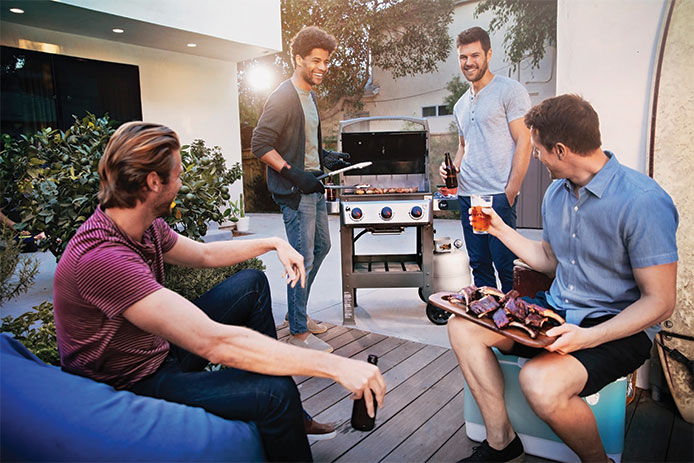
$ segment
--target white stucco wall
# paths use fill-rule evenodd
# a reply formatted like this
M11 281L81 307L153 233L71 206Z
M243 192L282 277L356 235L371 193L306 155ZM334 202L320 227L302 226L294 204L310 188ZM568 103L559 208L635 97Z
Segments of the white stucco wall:
M184 145L198 138L203 139L208 146L220 146L228 162L241 162L240 127L238 109L238 96L236 86L236 63L120 43L7 23L2 23L1 42L4 46L19 47L19 39L58 45L60 54L134 65L139 66L143 119L167 125L177 132ZM241 192L241 181L233 185L232 198Z
M279 0L121 0L114 1L94 0L61 0L62 3L169 27L195 32L234 41L277 49L281 49L281 20Z
M621 163L644 172L646 167L652 85L658 49L659 35L664 19L667 2L663 0L558 0L557 50L556 94L573 93L580 94L594 106L600 117L603 147L614 151Z
M455 39L461 31L474 26L479 26L487 30L491 17L488 13L475 18L473 14L478 2L473 1L456 5L453 20L449 27L449 34L453 40L448 58L438 64L438 70L432 73L393 79L392 75L378 68L374 69L374 80L380 87L380 93L365 105L364 111L368 111L370 116L391 115L403 115L421 117L422 107L442 105L445 98L449 93L444 86L456 75L464 79L461 73L455 47ZM554 94L554 78L553 67L555 58L554 49L550 48L538 69L531 69L529 62L523 62L515 72L510 73L510 65L505 60L503 44L504 32L498 32L490 35L492 50L490 69L492 73L513 78L524 84L531 96L532 104L537 103ZM440 116L428 118L431 133L444 133L449 131L454 116Z

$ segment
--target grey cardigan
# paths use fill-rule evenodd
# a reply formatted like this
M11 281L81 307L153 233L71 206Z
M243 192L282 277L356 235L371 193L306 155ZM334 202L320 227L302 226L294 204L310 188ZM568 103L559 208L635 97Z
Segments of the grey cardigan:
M251 144L252 153L259 159L274 148L290 165L304 170L305 146L305 118L299 97L290 79L279 85L269 97L264 107L263 112L253 133ZM293 183L268 166L267 171L267 185L276 203L297 209L301 198L301 194ZM319 121L318 130L318 146L321 169L323 165L323 155L321 126ZM311 90L310 95L315 103L315 93Z

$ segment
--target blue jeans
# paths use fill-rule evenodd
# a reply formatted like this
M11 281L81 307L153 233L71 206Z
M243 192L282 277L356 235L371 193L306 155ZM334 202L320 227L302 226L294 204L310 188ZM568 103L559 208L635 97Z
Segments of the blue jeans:
M458 196L464 237L476 287L477 286L497 286L494 267L498 273L502 291L507 292L511 290L513 285L513 261L517 258L500 240L488 234L475 234L469 221L470 196ZM516 211L517 200L511 207L505 193L493 195L493 208L506 224L515 229L517 216Z
M305 289L298 283L294 288L287 286L287 295L290 332L295 335L307 332L307 303L311 287L319 268L331 248L329 231L327 210L324 196L320 193L302 194L299 208L295 210L287 206L281 206L288 241L304 258L304 262L307 278Z
M202 408L222 418L255 422L259 430L266 456L271 461L312 461L311 454L303 423L303 415L299 393L291 376L270 376L232 368L215 371L203 371L208 361L172 344L170 352L159 370L129 388L135 393ZM273 338L277 338L271 307L270 289L264 273L257 270L243 270L214 287L195 302L211 319L224 324L245 326Z

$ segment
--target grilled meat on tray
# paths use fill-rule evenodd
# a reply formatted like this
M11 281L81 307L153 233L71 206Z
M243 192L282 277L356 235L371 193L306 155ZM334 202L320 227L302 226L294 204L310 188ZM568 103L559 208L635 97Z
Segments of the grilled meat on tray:
M521 299L517 291L512 290L505 294L496 288L490 287L477 287L473 285L461 289L458 293L453 293L442 298L452 303L464 307L470 312L479 318L486 317L491 318L496 326L500 329L515 327L528 334L532 339L536 338L540 329L549 326L564 324L564 319L552 310L534 304L530 304Z

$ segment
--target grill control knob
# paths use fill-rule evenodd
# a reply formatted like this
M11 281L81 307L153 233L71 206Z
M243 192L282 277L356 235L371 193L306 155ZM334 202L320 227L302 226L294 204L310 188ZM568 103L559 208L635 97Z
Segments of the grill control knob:
M392 218L393 213L391 208L386 206L387 207L383 207L380 214L381 216L384 220L388 220Z
M418 219L422 217L423 216L423 212L421 207L419 206L415 206L411 209L410 213L411 217L415 219Z
M363 218L363 214L361 209L357 207L353 208L350 214L353 219L355 220L359 220Z

